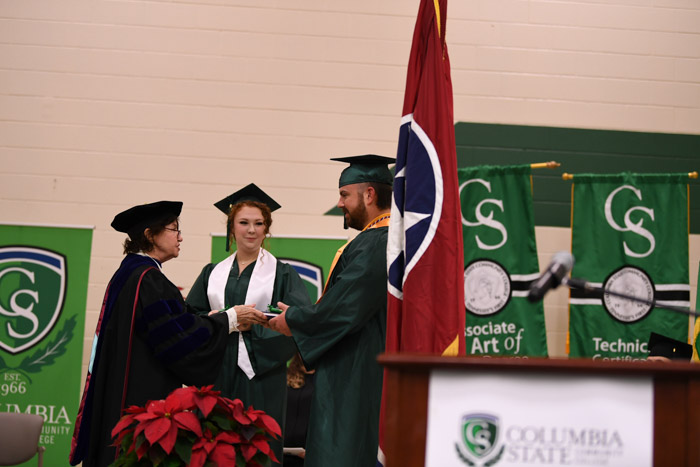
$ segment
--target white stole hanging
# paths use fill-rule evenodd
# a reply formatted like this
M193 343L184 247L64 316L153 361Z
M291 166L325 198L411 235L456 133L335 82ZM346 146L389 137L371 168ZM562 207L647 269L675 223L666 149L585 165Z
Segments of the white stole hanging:
M276 273L276 258L272 255L261 247L253 270L247 291L244 304L255 304L258 309L264 308L271 303ZM214 309L222 310L226 308L225 299L225 290L231 269L236 256L236 251L233 254L215 266L210 274L207 291L210 306ZM239 332L238 365L250 381L255 374L242 333Z

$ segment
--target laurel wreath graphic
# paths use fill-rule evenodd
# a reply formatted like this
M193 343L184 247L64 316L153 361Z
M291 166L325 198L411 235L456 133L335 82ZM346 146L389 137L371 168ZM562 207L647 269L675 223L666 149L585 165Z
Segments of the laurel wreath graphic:
M474 466L475 464L465 457L463 455L461 452L459 445L456 443L455 442L455 447L458 455L461 460L465 463L470 466Z
M484 464L484 467L489 467L497 463L500 459L504 452L505 446L506 445L502 445L500 450L497 455Z
M23 372L31 384L32 380L27 373L36 373L42 370L42 366L53 364L55 360L66 352L68 342L72 339L77 317L75 315L66 320L63 327L54 340L49 342L46 347L39 349L31 355L23 359L19 365L15 367L9 367L0 356L0 365L8 370L17 370Z
M499 461L503 454L505 449L505 445L502 445L497 455L484 464L484 467L489 467L495 465ZM475 466L475 463L469 460L468 458L464 457L460 449L459 445L455 442L455 447L458 455L461 460L465 463L470 466Z

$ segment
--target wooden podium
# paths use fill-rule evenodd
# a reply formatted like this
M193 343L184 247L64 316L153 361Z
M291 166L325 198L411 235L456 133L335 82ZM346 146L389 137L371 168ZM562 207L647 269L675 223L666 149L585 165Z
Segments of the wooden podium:
M653 381L653 437L654 441L653 454L654 466L700 466L700 364L683 363L595 361L586 359L526 359L470 357L445 357L403 354L382 354L378 360L386 369L386 380L384 450L386 457L386 467L402 467L423 466L425 461L428 414L428 390L431 371L438 369L463 373L467 376L470 371L515 375L520 374L569 375L579 377L629 378L648 377Z

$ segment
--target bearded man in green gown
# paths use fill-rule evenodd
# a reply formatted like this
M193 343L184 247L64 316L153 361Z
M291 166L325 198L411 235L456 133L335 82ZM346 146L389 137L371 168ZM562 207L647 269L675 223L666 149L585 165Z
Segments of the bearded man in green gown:
M361 231L353 240L340 249L332 265L322 298L315 305L297 306L278 305L284 312L269 322L270 328L293 337L306 368L316 370L315 391L312 401L306 447L305 467L343 467L374 466L376 462L383 372L375 358L385 349L387 298L387 270L386 249L391 202L393 177L387 165L395 159L374 155L331 159L350 164L340 176L338 207L343 211L346 225Z

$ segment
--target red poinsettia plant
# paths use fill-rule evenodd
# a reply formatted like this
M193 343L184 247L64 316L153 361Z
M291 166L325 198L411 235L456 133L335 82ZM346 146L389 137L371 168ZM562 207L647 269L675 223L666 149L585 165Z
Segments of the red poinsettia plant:
M246 409L240 399L233 400L220 396L220 391L213 391L211 385L199 389L193 386L176 389L165 400L149 401L144 407L130 406L112 431L112 438L116 437L114 444L118 450L118 456L112 466L186 466L199 467L215 465L222 466L270 466L272 461L278 462L268 442L281 437L281 431L277 422L260 410L255 410L252 406Z

